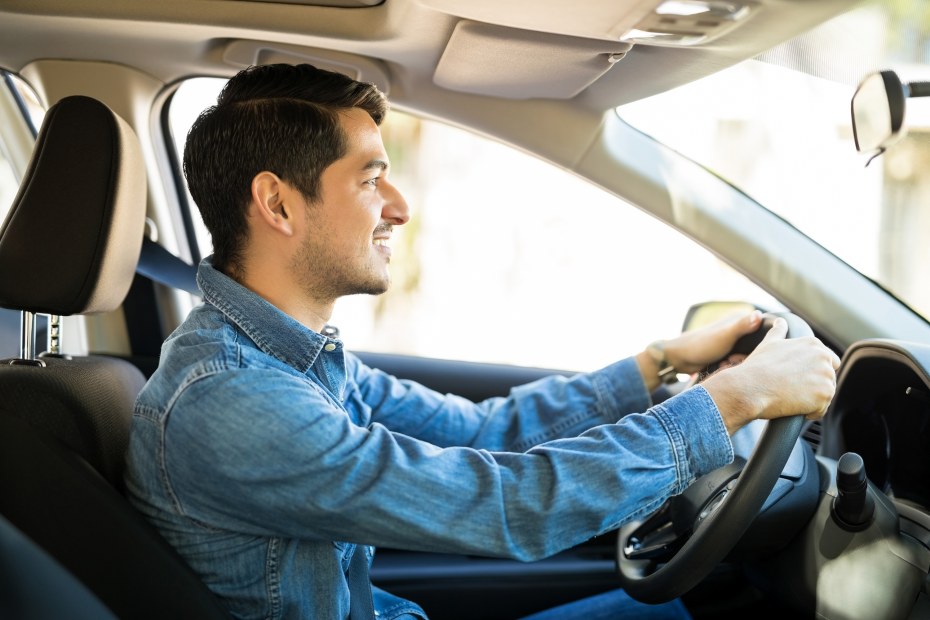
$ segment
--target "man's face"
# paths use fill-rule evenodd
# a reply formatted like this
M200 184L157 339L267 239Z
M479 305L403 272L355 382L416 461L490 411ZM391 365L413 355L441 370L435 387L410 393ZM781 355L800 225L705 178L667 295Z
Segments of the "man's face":
M361 293L378 294L385 292L390 284L388 265L391 255L389 243L393 226L405 224L409 218L408 207L399 191L388 182L388 161L379 128L364 110L354 109L340 114L340 122L347 138L347 154L323 170L318 201L304 205L307 221L306 233L291 265L306 294L318 300L334 300L341 296Z

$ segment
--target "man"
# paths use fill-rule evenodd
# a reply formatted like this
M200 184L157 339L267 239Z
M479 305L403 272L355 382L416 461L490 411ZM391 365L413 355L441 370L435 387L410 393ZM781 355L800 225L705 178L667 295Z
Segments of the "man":
M725 356L739 336L760 327L757 313L683 335L596 372L570 378L551 378L515 389L510 396L477 404L393 378L363 364L323 331L338 297L359 293L380 294L388 288L391 231L409 220L407 203L389 180L389 164L378 126L387 111L387 101L375 87L306 65L252 67L236 76L191 128L183 160L190 190L213 237L214 254L199 266L198 278L205 300L165 342L159 368L137 399L126 479L131 498L238 618L360 618L409 618L426 617L419 607L375 588L373 594L366 574L374 545L532 560L548 556L652 511L701 475L733 459L729 435L752 419L794 414L821 417L834 392L837 357L815 339L786 340L783 320L745 361L654 407L648 398L665 366L692 373ZM592 604L647 613L617 592L605 601L583 602L558 614L588 614ZM648 610L683 615L680 603Z

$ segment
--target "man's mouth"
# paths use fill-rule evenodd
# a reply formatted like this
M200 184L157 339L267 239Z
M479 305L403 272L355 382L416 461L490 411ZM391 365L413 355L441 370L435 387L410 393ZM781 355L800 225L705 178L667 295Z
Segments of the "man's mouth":
M373 245L374 245L380 248L390 249L389 244L392 231L392 226L386 222L382 222L373 230Z

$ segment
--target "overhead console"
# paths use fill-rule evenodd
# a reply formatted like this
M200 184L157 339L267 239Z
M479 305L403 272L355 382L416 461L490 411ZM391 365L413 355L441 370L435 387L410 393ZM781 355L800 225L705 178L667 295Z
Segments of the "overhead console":
M660 45L693 45L711 41L746 21L760 5L753 0L634 0L627 2L597 2L580 5L559 0L537 0L529 10L518 13L507 9L497 0L423 0L423 4L440 11L472 20L512 28L584 38L612 41L631 41Z

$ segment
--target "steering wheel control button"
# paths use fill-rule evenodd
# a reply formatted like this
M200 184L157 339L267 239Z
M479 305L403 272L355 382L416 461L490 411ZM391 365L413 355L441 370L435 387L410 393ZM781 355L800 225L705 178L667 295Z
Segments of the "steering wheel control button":
M831 511L835 522L842 528L848 531L859 531L867 528L872 521L874 513L874 501L870 496L868 490L868 482L862 457L855 452L847 452L841 456L837 464L836 482L837 496L833 502Z
M699 514L698 521L702 521L715 511L724 500L729 492L729 489L724 489L713 498L704 508Z

